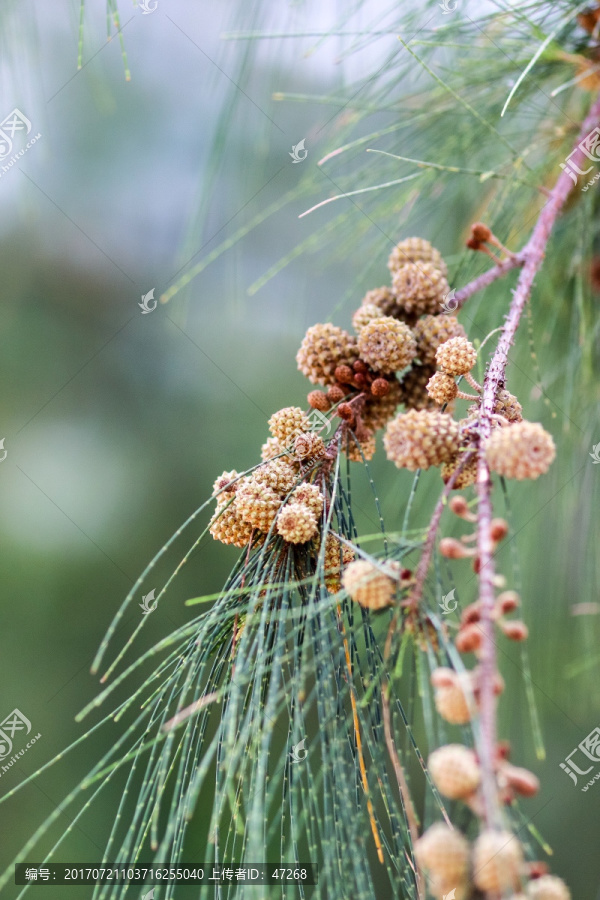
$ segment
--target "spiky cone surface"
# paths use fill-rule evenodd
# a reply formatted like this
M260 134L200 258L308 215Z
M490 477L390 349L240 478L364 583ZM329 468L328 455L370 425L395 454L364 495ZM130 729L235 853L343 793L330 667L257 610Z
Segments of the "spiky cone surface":
M281 500L277 493L267 485L250 478L236 493L235 505L239 517L246 523L255 527L263 532L268 532L274 520L281 505Z
M487 462L492 471L505 477L518 480L535 479L547 472L556 454L554 442L551 435L539 424L524 420L502 428L495 429L485 443L484 449Z
M454 337L467 337L464 329L456 317L449 315L426 315L417 321L413 329L417 345L417 356L423 364L434 366L436 361L435 356L438 347L446 341Z
M528 883L526 897L530 900L571 900L571 892L563 880L553 875L544 875Z
M449 291L449 285L444 275L430 263L408 263L397 270L393 275L392 290L396 297L399 308L409 314L432 314L440 312L445 298Z
M313 510L300 502L288 503L281 508L277 516L276 527L278 533L287 541L294 544L302 544L312 539L316 534L318 527L317 519Z
M218 494L217 502L222 505L233 498L240 482L236 481L232 483L234 479L239 479L239 473L235 470L225 471L214 481L212 495L214 496Z
M436 363L441 370L449 375L456 376L465 374L471 371L477 360L477 352L474 347L467 338L461 337L454 337L446 341L439 346L436 351Z
M395 246L390 255L387 264L392 275L403 266L409 263L428 263L432 265L445 276L447 275L447 266L440 253L429 241L415 236L402 241Z
M271 436L267 440L261 447L261 458L263 461L267 461L281 455L286 449L276 438Z
M318 521L321 516L324 504L324 499L323 495L317 486L313 484L305 482L296 487L291 494L289 500L290 503L299 503L311 509Z
M360 331L358 339L358 346L361 358L374 370L386 374L403 369L412 362L416 354L416 343L411 329L404 323L390 316L382 316L372 319Z
M517 838L511 832L488 829L481 832L474 845L472 862L473 866L473 878L475 885L483 891L496 892L501 892L516 888L523 862L523 855L521 846Z
M325 586L329 593L337 593L341 588L341 578L342 566L349 564L354 558L354 553L352 549L342 542L334 535L328 533L325 540L324 565Z
M441 823L434 823L415 843L414 850L416 858L419 864L427 873L432 882L433 890L438 893L441 884L460 883L466 880L469 858L469 845L466 839L459 831Z
M360 441L352 435L348 435L346 440L342 442L342 450L351 462L361 462L364 460L368 461L372 459L376 451L376 439L374 435L370 434Z
M298 479L297 471L284 459L274 459L264 463L254 470L252 474L252 479L256 482L267 485L277 494L284 495L291 491Z
M340 328L330 323L314 325L308 329L296 357L298 369L313 383L327 385L335 383L335 370L338 365L345 364L352 366L358 357L356 338ZM308 430L304 428L299 430Z
M284 447L288 446L296 435L310 430L310 423L303 410L298 407L286 407L275 412L269 419L269 428L273 437L277 439Z
M457 397L458 389L453 377L442 372L436 372L429 380L427 384L427 393L438 405L449 404Z
M352 318L352 325L357 334L372 320L382 317L384 314L380 308L374 304L364 304L357 309Z
M209 530L212 537L216 540L228 545L233 545L239 548L245 547L249 544L252 534L253 529L252 525L242 520L236 508L235 501L223 508L223 504L219 504L216 512L211 522Z
M442 795L451 799L459 799L467 797L476 790L480 782L480 769L473 751L461 744L451 744L439 748L431 753L428 760L428 768L434 783Z
M456 479L453 485L453 490L462 489L476 483L477 473L477 457L475 453L463 467ZM463 454L458 454L451 461L443 464L441 468L441 477L446 485L454 473L461 463Z
M293 446L294 455L300 460L307 460L311 458L319 458L323 456L325 452L325 445L321 436L313 432L303 432L296 437Z
M324 392L320 390L313 390L307 396L307 400L310 406L313 408L326 413L331 407L331 402Z
M388 391L385 395L377 397L372 395L367 396L361 415L362 423L366 429L373 432L383 428L394 415L399 405L402 401L403 394L402 385L394 378L389 381L389 387Z
M398 468L406 468L412 471L440 465L451 460L458 450L459 432L458 424L447 414L435 411L423 410L419 411L412 410L401 414L388 423L384 436L384 444L387 456Z
M348 565L344 571L342 579L343 586L351 598L364 608L375 611L386 608L393 603L400 576L401 567L396 561L390 561L381 567L376 567L366 560L355 560Z
M395 316L399 311L396 299L390 288L385 286L368 291L362 301L361 305L363 308L372 306L377 307L379 311L378 315Z
M404 375L401 383L402 395L402 401L407 409L414 409L418 410L435 408L436 404L429 396L427 392L427 384L435 372L435 368L428 365L413 365L409 371Z

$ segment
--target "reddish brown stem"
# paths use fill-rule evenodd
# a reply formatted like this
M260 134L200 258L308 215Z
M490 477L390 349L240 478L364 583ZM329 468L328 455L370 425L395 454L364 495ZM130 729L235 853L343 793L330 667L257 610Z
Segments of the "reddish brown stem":
M481 626L483 633L480 664L480 729L478 749L481 764L485 822L490 828L498 820L498 806L495 783L494 760L496 749L496 701L494 693L494 680L496 672L496 652L493 616L495 599L494 580L493 544L490 535L492 512L490 472L484 454L480 452L478 458L477 486L478 504L478 551L480 562L479 598L481 606ZM479 423L481 446L491 433L496 395L500 385L504 382L509 350L514 340L521 316L529 298L535 277L544 259L547 242L560 211L574 184L564 168L539 216L528 243L517 258L524 261L502 333L486 374ZM587 158L578 145L600 121L600 98L597 98L583 124L571 158L578 169Z

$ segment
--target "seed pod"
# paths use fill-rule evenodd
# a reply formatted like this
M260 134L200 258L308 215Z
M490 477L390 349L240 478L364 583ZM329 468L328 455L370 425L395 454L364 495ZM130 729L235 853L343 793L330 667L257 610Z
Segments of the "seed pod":
M503 428L495 429L485 444L485 454L490 469L498 474L519 480L530 478L535 479L546 472L556 456L555 446L552 437L540 424L524 420Z
M310 430L310 422L302 410L298 407L288 407L280 410L273 414L269 420L269 428L273 436L283 445L287 445L296 434Z
M385 286L368 291L362 301L362 308L374 306L379 310L379 315L390 316L397 316L400 311L395 297L389 287Z
M435 703L437 711L441 717L451 724L464 724L471 720L471 711L465 694L460 686L457 684L451 687L443 688L438 689L435 694Z
M225 471L214 481L212 495L214 496L221 491L217 500L221 503L231 500L236 492L239 482L233 480L239 478L239 473L235 470Z
M363 459L367 461L373 458L376 451L376 440L374 435L369 434L364 440L358 440L357 436L348 435L347 441L342 443L342 450L350 461L355 462L363 462Z
M441 344L454 337L467 337L463 327L454 316L446 315L426 315L417 321L413 329L417 344L417 355L423 365L435 366L436 360L436 351Z
M332 404L336 404L340 402L346 395L348 391L344 389L341 385L335 384L328 388L326 397L327 396L329 400Z
M252 478L254 482L267 485L277 494L282 495L287 494L294 486L299 478L296 471L285 459L273 459L258 467L252 474Z
M325 385L332 384L335 380L334 372L336 367L341 364L352 364L358 355L357 351L356 338L340 328L329 323L315 325L308 329L296 357L298 369L312 382Z
M362 422L366 429L372 432L384 427L387 423L395 414L398 406L402 399L402 387L395 377L386 382L389 386L386 393L381 396L368 396L361 413ZM372 387L384 379L376 379L371 386Z
M460 337L454 337L439 346L436 352L436 361L439 368L447 374L455 376L467 374L475 365L477 358L477 353L473 345L466 338Z
M307 400L311 407L325 413L331 408L331 404L326 394L320 390L315 390L308 393Z
M385 608L393 603L397 587L400 573L400 564L394 561L390 561L380 568L375 566L366 560L356 560L348 565L344 572L342 580L344 587L352 599L365 608L376 611Z
M376 319L384 315L378 305L370 303L361 305L355 312L352 318L352 325L357 334L360 334L361 330L374 319Z
M310 483L304 482L294 489L289 498L289 503L300 503L312 510L318 520L321 516L324 503L324 498L321 492L317 486Z
M497 394L494 406L494 411L497 415L501 415L511 423L518 422L523 420L522 411L522 407L517 398L507 391L501 388Z
M476 483L478 464L476 455L475 454L463 465L453 484L453 490L459 489L460 490ZM464 457L464 453L458 453L452 460L442 465L440 474L445 484L449 482L452 476L463 462Z
M218 506L217 510L211 522L209 530L214 539L226 545L233 545L239 548L245 547L249 544L253 530L252 525L242 521L234 502L224 508L223 505Z
M539 878L530 882L527 887L527 896L528 900L571 900L571 894L569 889L562 879L552 875L544 875Z
M336 381L342 384L352 384L355 374L354 369L350 366L345 364L336 367L335 371L335 375Z
M434 881L453 882L462 882L466 877L468 868L469 848L468 842L460 832L441 823L435 823L415 843L414 851L418 862L430 875Z
M371 387L371 392L373 396L377 397L381 397L385 396L389 393L390 389L390 383L387 379L383 378L377 378L372 382Z
M255 527L265 533L269 531L281 505L281 499L274 490L267 485L250 478L245 484L238 489L236 496L235 505L240 518L246 523Z
M431 683L435 688L439 688L453 686L456 682L456 674L454 670L448 667L439 667L432 671L430 679Z
M449 286L445 276L434 266L430 263L409 263L400 267L393 275L392 284L392 290L397 299L398 306L407 313L417 315L439 313L442 309L445 297L449 292Z
M316 515L309 507L299 503L288 503L278 512L276 527L279 534L287 541L294 544L302 544L312 539L318 530Z
M279 456L284 453L286 448L274 437L269 437L266 442L262 445L261 452L261 458L264 462Z
M474 223L471 227L471 232L474 240L478 242L489 242L492 237L492 233L488 226L482 223Z
M453 559L458 559L472 557L474 552L473 550L466 547L459 541L453 538L448 537L440 539L439 550L443 557Z
M470 510L467 502L463 496L455 495L450 499L449 506L452 512L456 515L468 521L472 521L476 520Z
M350 563L354 557L354 551L344 543L343 545L335 535L328 533L325 541L324 566L325 586L329 593L337 593L341 588L341 576L342 564Z
M358 339L358 347L361 358L368 363L370 367L376 371L384 373L390 373L404 368L411 363L416 354L416 343L411 329L404 323L392 317L380 316L369 321L360 331Z
M456 454L458 447L459 431L457 423L447 414L435 411L423 410L419 411L411 410L409 412L399 415L388 424L384 437L384 444L387 456L399 468L406 468L413 471L439 465L450 460Z
M306 460L310 458L318 458L323 456L325 452L325 447L324 442L321 436L312 432L303 432L297 436L294 442L294 455L301 460Z
M480 770L473 751L459 744L453 744L441 747L430 754L428 761L428 767L433 781L442 795L451 799L461 799L473 793L477 788L480 782Z
M427 383L435 372L435 367L428 365L418 365L414 364L403 377L401 384L402 392L401 400L407 409L413 409L420 410L434 408L436 403L429 397L427 390Z
M518 882L520 869L523 861L523 856L520 843L512 833L505 831L496 831L491 829L482 831L475 843L473 851L473 878L475 885L483 891L496 892L502 892L515 887Z
M461 624L464 625L479 622L481 618L481 603L477 601L464 608L461 614Z
M441 372L436 372L429 380L427 384L427 393L434 401L440 405L451 403L456 397L458 393L458 388L453 377Z
M447 275L447 267L439 250L433 247L429 241L415 236L404 240L397 244L392 251L388 260L388 267L393 274L408 263L429 263L445 276Z

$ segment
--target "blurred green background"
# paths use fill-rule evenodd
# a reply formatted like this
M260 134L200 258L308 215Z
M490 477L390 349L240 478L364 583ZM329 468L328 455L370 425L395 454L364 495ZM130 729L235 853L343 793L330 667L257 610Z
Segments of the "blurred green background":
M340 38L322 42L310 38L259 43L244 84L234 84L247 43L221 41L221 32L244 24L248 12L235 2L200 5L182 0L161 1L151 16L124 2L120 10L131 81L126 81L118 38L104 42L105 4L87 3L82 71L76 72L79 3L6 3L3 17L2 118L18 106L43 136L0 180L3 217L0 229L0 432L8 456L0 463L1 619L0 719L18 707L43 737L0 778L2 796L85 731L73 718L99 689L89 665L112 616L146 563L208 495L220 471L255 464L271 412L284 405L304 405L307 386L293 360L307 325L330 318L346 327L365 289L385 283L390 242L414 232L432 239L451 260L460 250L465 228L474 217L477 192L448 191L439 216L428 211L408 226L401 209L384 224L373 223L363 254L317 244L248 297L248 287L311 234L330 211L299 219L297 214L333 192L325 175L309 197L293 198L256 228L252 218L287 196L322 155L335 147L340 110L326 104L274 102L273 91L343 95L347 83L377 71L377 44L340 63ZM525 619L530 629L531 680L548 754L536 761L519 651L503 646L501 659L507 687L501 706L500 736L512 741L514 762L537 772L543 790L523 807L555 852L550 866L570 883L574 898L599 898L598 786L582 795L558 764L600 721L598 615L572 617L572 604L598 602L597 553L600 468L588 456L599 437L597 373L579 372L577 327L569 303L558 303L565 280L563 261L551 259L533 298L534 334L548 402L539 397L524 322L508 386L522 401L527 416L553 431L559 458L547 478L509 491L515 536L500 553L499 566L514 586L514 566L521 570ZM10 862L36 828L116 738L114 725L0 807L0 866ZM184 600L220 589L238 552L207 540L148 622L145 641L158 639L191 616ZM82 862L100 859L121 792L115 783L71 830L56 858ZM265 7L255 27L276 32L284 19L301 31L327 31L339 12L332 2ZM388 529L399 529L413 477L387 464L381 447L372 465ZM153 287L157 298L186 269L247 225L248 231L167 304L144 316L137 304ZM510 295L507 285L493 289L462 318L475 338L500 325ZM434 472L423 477L413 524L426 524L440 482ZM366 482L356 489L364 532L376 530L377 520ZM475 583L468 565L452 569L461 603L471 602ZM197 526L146 586L157 589L199 531ZM292 164L288 151L305 136L309 155L301 165ZM43 897L89 897L89 888L48 889ZM137 606L131 607L116 645L138 624ZM72 821L68 811L59 818L57 834ZM362 220L361 208L352 203L348 217Z

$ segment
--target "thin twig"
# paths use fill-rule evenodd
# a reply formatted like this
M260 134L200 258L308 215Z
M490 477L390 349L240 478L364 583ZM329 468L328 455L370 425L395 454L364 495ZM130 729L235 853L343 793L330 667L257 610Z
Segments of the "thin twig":
M480 561L479 584L479 598L481 606L481 626L483 633L480 663L480 730L478 751L481 765L485 821L489 828L498 821L498 804L494 768L496 745L496 701L494 691L494 682L496 671L496 648L494 640L494 624L492 616L495 602L493 548L490 532L492 513L490 472L482 448L492 429L495 400L500 385L504 382L509 350L514 340L521 316L529 298L535 277L544 259L547 242L560 211L573 186L573 182L566 169L563 169L534 227L530 240L519 256L524 261L502 333L486 374L479 424L480 438L477 479L478 511L478 552ZM578 145L600 121L600 98L597 98L583 124L573 152L570 157L578 169L587 158Z
M522 251L510 257L478 276L462 288L455 293L452 303L453 311L459 309L472 295L485 288L499 278L516 268L525 264L526 259L524 251Z

